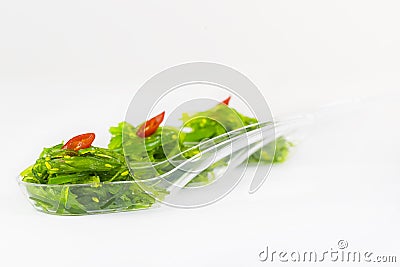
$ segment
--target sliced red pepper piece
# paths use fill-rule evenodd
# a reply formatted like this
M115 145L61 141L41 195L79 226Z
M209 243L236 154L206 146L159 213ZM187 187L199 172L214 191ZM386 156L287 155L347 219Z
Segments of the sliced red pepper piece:
M229 105L229 104L231 97L230 95L229 97L224 100L221 102L222 104Z
M85 133L87 134L82 134L74 137L69 140L62 148L63 149L76 150L74 151L91 147L92 144L95 138L95 134L93 133Z
M157 130L159 126L162 122L164 118L165 112L165 111L147 121L138 129L136 133L139 137L143 138L147 137L151 135Z

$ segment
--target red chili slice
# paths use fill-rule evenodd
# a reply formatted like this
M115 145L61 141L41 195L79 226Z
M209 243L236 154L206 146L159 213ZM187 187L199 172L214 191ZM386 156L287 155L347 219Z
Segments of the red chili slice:
M231 97L230 95L229 97L224 100L221 102L222 104L229 105L229 104Z
M165 112L165 111L147 121L138 129L136 133L137 135L138 136L142 138L147 137L151 135L157 130L159 126L162 122L164 118Z
M75 150L76 151L82 149L91 147L92 144L95 138L95 134L93 133L85 133L87 134L82 134L74 137L69 140L62 148L63 149Z

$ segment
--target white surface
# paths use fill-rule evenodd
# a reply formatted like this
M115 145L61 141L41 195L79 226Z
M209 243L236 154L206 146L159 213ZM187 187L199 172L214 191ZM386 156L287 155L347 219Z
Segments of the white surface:
M275 249L300 250L325 250L335 246L339 239L346 239L354 250L370 250L383 255L397 255L399 262L399 191L400 187L398 106L395 98L380 98L367 113L357 112L337 122L318 127L309 138L298 146L288 162L273 169L267 181L255 195L247 195L249 179L245 179L230 195L218 203L201 209L185 210L164 207L147 211L84 217L55 217L36 212L24 198L14 179L20 170L31 163L44 146L53 144L80 132L93 131L98 134L97 145L106 145L108 127L123 119L128 104L136 89L154 74L168 67L185 62L200 61L218 62L232 67L247 75L262 90L276 115L315 108L322 104L358 96L398 95L400 87L400 45L398 1L257 1L238 4L231 1L148 1L144 2L120 1L0 1L0 102L2 149L0 160L3 171L0 189L0 205L2 213L0 223L0 262L2 266L106 266L124 264L128 266L249 266L268 265L258 261L258 253L268 245Z

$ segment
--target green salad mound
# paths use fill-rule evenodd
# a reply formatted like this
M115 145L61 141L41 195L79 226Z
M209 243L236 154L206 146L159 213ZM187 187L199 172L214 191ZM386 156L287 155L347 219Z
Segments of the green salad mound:
M208 110L191 115L184 113L182 117L182 127L159 126L163 118L163 113L150 120L135 127L127 122L121 122L116 126L110 128L111 138L107 148L94 147L91 143L94 139L94 134L88 134L75 137L65 144L61 143L49 148L44 148L36 162L21 173L22 180L29 196L37 208L47 213L63 215L78 215L131 210L149 208L158 200L162 199L168 193L165 189L157 187L154 178L175 168L167 159L180 154L185 159L193 157L199 153L198 145L205 140L220 136L230 131L258 123L256 119L245 116L223 102ZM285 161L292 144L282 136L255 153L249 158L248 163L280 163ZM195 177L188 185L210 183L214 178L214 169L229 162L222 160L215 163ZM139 166L147 163L156 166L150 170ZM256 129L251 127L247 130Z

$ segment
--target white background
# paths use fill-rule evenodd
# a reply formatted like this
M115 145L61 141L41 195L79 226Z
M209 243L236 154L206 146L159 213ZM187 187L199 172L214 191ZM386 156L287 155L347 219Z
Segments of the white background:
M400 87L400 5L398 1L244 1L108 1L2 1L0 5L0 105L2 150L0 156L2 170L0 192L0 262L2 266L162 266L260 266L272 263L258 261L258 255L267 245L274 250L306 250L323 251L337 248L336 242L341 239L349 241L349 250L370 251L383 255L396 255L400 262L399 201L399 116L398 98ZM168 67L191 61L212 61L232 67L248 76L263 92L275 115L313 109L327 103L360 97L369 97L369 104L358 110L316 127L307 138L296 147L287 163L273 168L268 180L255 195L247 194L250 177L246 177L231 194L216 204L199 209L176 209L164 207L146 211L83 217L58 217L39 213L30 206L18 187L15 178L20 171L33 162L43 147L52 145L79 133L93 131L97 133L96 145L107 145L108 127L122 121L131 98L139 87L153 75Z

